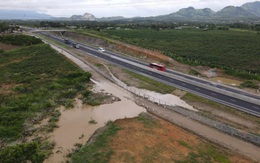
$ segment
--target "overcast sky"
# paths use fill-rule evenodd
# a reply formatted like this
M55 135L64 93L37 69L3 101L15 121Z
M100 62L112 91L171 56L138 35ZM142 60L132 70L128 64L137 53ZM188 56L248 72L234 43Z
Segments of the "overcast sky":
M227 6L240 6L247 2L253 2L256 0L0 0L0 9L31 10L36 11L48 14L57 17L69 17L72 15L82 15L85 13L90 13L99 18L101 17L120 16L128 17L143 16L154 16L167 14L178 11L179 9L184 8L191 6L197 9L206 8L210 8L215 11L218 11Z

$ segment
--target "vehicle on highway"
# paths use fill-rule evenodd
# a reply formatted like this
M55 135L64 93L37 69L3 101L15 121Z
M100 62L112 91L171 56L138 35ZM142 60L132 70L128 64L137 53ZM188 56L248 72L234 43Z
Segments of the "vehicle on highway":
M155 63L151 63L150 62L149 67L162 71L166 71L166 70L165 66L164 66L160 64Z
M78 43L74 43L71 45L75 48L79 49L80 45Z
M68 39L64 39L65 44L70 44L70 41Z
M105 49L101 47L100 48L99 46L98 51L103 52L105 52Z

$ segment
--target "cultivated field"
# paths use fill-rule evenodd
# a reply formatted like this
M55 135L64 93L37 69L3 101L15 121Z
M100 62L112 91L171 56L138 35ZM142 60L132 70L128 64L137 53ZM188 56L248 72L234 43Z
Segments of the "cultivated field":
M215 67L225 69L227 73L249 79L256 79L260 80L260 70L259 66L260 62L260 46L259 48L260 40L259 34L251 32L230 31L218 30L212 30L204 31L197 29L167 30L159 30L161 31L139 29L141 30L104 30L101 32L95 32L96 34L119 40L131 44L143 47L145 48L159 51L169 56L178 61L194 65L201 65Z

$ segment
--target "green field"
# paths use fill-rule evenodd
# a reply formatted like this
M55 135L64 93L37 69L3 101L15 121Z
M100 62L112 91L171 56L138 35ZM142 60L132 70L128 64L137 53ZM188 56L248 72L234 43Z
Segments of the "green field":
M139 29L141 30L104 30L100 33L96 32L94 33L104 36L149 49L160 51L178 61L192 65L203 65L225 69L230 74L250 79L260 79L260 35L252 32L244 32L229 30L231 31L217 30L212 30L204 31L197 29L167 30L159 30L161 31Z
M18 49L6 51L2 50L0 52L0 162L27 162L24 160L30 160L34 162L40 162L43 160L47 153L43 153L45 149L51 146L48 142L43 142L39 141L27 143L21 143L24 137L28 136L29 127L43 119L43 118L51 116L49 123L49 127L55 127L55 123L58 119L60 113L54 110L59 106L63 105L67 107L73 106L73 98L79 94L83 94L86 89L87 91L87 84L90 80L91 74L84 71L52 49L51 47L27 36L18 36L28 41L27 46L24 46ZM16 145L8 147L8 144L15 142L21 142ZM11 41L7 43L11 44L17 41Z

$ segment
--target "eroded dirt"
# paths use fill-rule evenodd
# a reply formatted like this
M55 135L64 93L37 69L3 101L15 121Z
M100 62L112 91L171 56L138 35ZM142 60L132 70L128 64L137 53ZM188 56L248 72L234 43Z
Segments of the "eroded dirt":
M117 120L116 122L122 129L118 131L117 135L112 139L110 147L112 148L115 153L113 154L110 162L173 162L177 161L186 160L186 162L195 161L195 162L200 160L188 159L189 154L194 153L201 155L202 158L204 154L200 153L201 150L207 154L210 145L195 135L188 132L170 123L158 118L152 116L152 120L148 120L148 122L144 122L137 118L131 119ZM228 159L232 162L253 162L239 155L229 154L228 155ZM214 147L217 148L216 153L223 153L224 150L228 154L230 152L222 148ZM213 158L209 158L213 162L219 162Z

